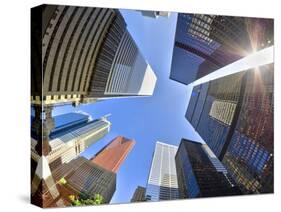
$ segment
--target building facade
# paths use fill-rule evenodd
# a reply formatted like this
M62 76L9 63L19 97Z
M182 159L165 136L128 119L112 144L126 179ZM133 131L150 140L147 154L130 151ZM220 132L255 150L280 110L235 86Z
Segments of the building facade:
M189 106L187 107L186 118L200 135L203 140L208 144L217 157L221 159L224 153L222 153L224 147L226 143L228 134L232 132L237 118L237 114L234 118L235 113L238 114L244 86L245 86L245 72L240 72L199 85L193 88Z
M31 101L32 105L51 105L71 103L75 105L82 103L94 102L105 96L110 97L148 95L152 95L156 81L156 76L141 54L126 28L126 24L122 16L118 10L103 8L80 7L68 6L43 5L32 10L32 35L35 36L32 42ZM141 87L144 87L149 90L142 91Z
M131 197L131 202L142 202L146 200L145 197L146 188L139 186L138 186L135 191L132 198Z
M225 153L222 159L222 161L228 169L231 175L237 182L241 189L245 193L272 193L274 189L273 184L274 179L273 160L274 128L273 130L274 104L273 96L274 70L274 64L270 64L248 71L248 72L244 94L238 119L232 136L229 141L229 145L225 149Z
M175 155L177 150L176 146L171 145L157 141L156 144L153 156L150 170L146 190L146 200L151 201L170 200L179 198L178 186L176 169L175 162Z
M135 141L121 136L119 136L114 139L108 144L99 151L91 160L94 163L102 167L107 170L111 171L115 173L117 172L124 161L132 149L135 144Z
M212 150L216 156L220 159L228 171L232 179L234 179L240 189L244 194L261 193L273 193L273 87L274 67L272 63L263 66L220 78L209 82L207 96L202 88L207 85L204 84L194 87L190 102L187 111L186 116L195 129ZM200 95L205 96L205 100L200 102ZM195 117L200 117L198 122L197 122Z
M67 163L63 164L53 171L53 176L57 183L63 178L64 178L66 182L63 186L65 190L70 190L73 195L79 196L83 198L93 198L96 194L100 194L103 198L105 203L109 203L116 189L116 174L105 169L95 164L83 157L79 157ZM63 195L63 192L60 193ZM69 198L68 197L63 198Z
M110 49L106 50L108 48L112 48L111 41L112 37L105 38L104 46L99 54L104 55L97 59L97 71L93 76L90 86L88 95L88 99L95 98L101 98L101 99L114 97L131 96L147 96L153 94L154 88L156 81L156 76L150 66L143 57L134 41L129 32L125 30L123 33L119 43L117 46L116 52L112 55L111 61L106 61L110 59L106 56ZM107 69L104 65L106 63L110 64ZM102 84L102 80L104 80Z
M207 145L192 141L184 139L182 139L178 150L176 156L176 165L178 181L180 197L181 198L212 197L219 196L237 195L241 194L241 193L238 187L230 177L227 171L222 164L218 159L212 152Z
M170 78L186 85L208 74L256 51L267 47L273 45L273 19L268 19L239 17L210 15L194 14L187 14L179 13L178 15L175 38L171 69Z
M170 12L162 11L152 11L142 10L140 11L143 16L153 18L166 17L167 19L170 15Z
M69 114L64 114L54 118L56 126L51 133L51 138L49 142L50 147L51 151L49 153L46 157L52 170L64 163L66 163L77 157L81 153L89 146L93 144L99 140L103 137L109 132L111 123L104 116L100 119L93 120L89 120L87 116L82 114L77 114L71 113ZM39 157L37 152L35 148L37 144L37 140L32 138L32 157L34 161L37 161Z

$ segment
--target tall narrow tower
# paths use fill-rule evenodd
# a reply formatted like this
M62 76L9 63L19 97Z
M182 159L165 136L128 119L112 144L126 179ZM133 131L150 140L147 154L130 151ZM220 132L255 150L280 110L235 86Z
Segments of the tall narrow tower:
M146 192L146 199L149 201L154 201L165 200L178 199L179 196L178 191L178 185L176 171L175 161L175 157L178 147L164 143L162 143L157 141L152 161Z
M118 136L96 154L91 160L94 163L104 168L105 169L116 173L127 156L133 147L135 143L135 141L121 136Z

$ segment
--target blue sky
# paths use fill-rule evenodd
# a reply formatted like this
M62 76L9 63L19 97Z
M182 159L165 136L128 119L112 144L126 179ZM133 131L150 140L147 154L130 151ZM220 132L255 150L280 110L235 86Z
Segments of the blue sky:
M129 202L137 186L146 186L156 140L157 141L178 145L182 137L193 140L200 141L200 137L195 132L192 127L184 117L187 107L191 90L190 85L189 87L169 79L172 54L177 16L176 13L172 13L169 18L160 17L155 19L142 16L140 12L129 10L122 10L121 12L127 24L128 29L138 46L140 50L151 66L157 76L157 82L153 96L149 97L114 99L87 105L82 105L76 108L69 106L61 106L54 109L53 115L76 111L83 111L92 115L93 118L98 118L107 114L113 114L108 118L112 124L110 133L98 142L87 149L82 155L89 158L118 135L121 135L135 140L136 144L121 167L117 175L117 189L110 203L122 203Z

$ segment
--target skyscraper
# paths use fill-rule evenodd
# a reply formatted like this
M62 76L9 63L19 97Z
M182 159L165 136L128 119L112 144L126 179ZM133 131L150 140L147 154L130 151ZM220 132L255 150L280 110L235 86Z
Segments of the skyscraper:
M70 113L54 117L55 126L51 133L51 139L49 143L51 150L46 157L52 170L62 164L70 161L76 157L88 147L96 142L104 136L109 132L111 123L104 117L94 120L89 120L87 115L74 113ZM32 139L32 156L33 160L37 161L39 157L37 152L35 148L37 144L37 140Z
M269 193L273 192L273 96L273 75L274 69L273 64L269 64L227 76L212 81L208 83L208 90L207 95L204 88L207 84L200 85L194 88L186 114L187 118L203 139L222 162L243 193L247 194L256 193ZM202 102L198 96L204 97ZM195 121L197 116L200 121Z
M104 203L109 203L116 189L116 174L101 167L95 164L83 157L79 157L67 163L63 164L53 171L53 176L57 183L59 182L61 178L64 178L66 182L64 185L59 186L60 191L64 191L60 193L62 197L68 199L69 197L63 195L68 193L85 198L91 198L95 196L95 194L100 194L104 199ZM69 190L69 192L65 191Z
M107 170L111 171L115 173L117 172L129 153L135 144L135 141L121 136L119 136L114 139L108 144L99 151L91 160L94 163L102 167Z
M154 11L142 10L140 11L143 16L153 18L165 17L169 17L170 16L170 12L162 11Z
M90 88L87 98L89 99L94 98L106 98L128 96L145 96L152 95L153 93L156 81L156 77L153 71L140 52L129 32L125 30L121 38L113 58L112 57L112 61L106 61L109 59L106 56L109 47L112 42L110 37L106 38L100 53L101 55L97 60L97 72L95 72L91 81ZM110 66L107 70L104 66L105 62L110 63Z
M97 8L55 5L43 5L32 9L32 25L31 30L34 37L31 44L32 52L31 91L31 103L34 105L49 105L71 103L75 105L81 103L93 102L103 97L137 96L142 95L152 95L156 81L156 77L151 68L141 54L126 28L126 24L122 16L118 10L103 8Z
M223 148L226 143L228 134L231 133L236 118L233 116L239 112L240 102L245 84L245 72L240 72L202 84L194 87L186 113L186 117L191 124L201 137L208 145L219 159L221 159L223 155Z
M186 85L222 67L250 54L254 51L265 48L273 44L273 20L269 19L227 16L208 15L196 14L187 14L179 13L178 15L175 38L171 69L170 78Z
M138 186L135 191L132 198L131 197L131 202L141 202L145 201L145 195L146 189L144 187Z
M180 198L212 197L217 196L237 195L241 193L238 187L230 177L227 171L221 163L217 158L212 152L207 145L192 141L184 139L182 139L176 155L176 165L178 182L179 188Z
M273 102L274 64L270 64L248 71L245 88L239 115L231 137L228 141L229 144L225 147L225 153L222 159L222 161L229 171L231 175L237 182L241 189L245 193L272 193L274 188L273 185L274 176L273 169L273 144L274 140L273 125L273 108L274 100Z
M153 156L150 170L147 184L146 193L146 197L147 201L152 201L179 199L178 187L177 176L175 164L175 158L176 152L178 148L175 146L164 143L157 141L156 143L155 150Z
M89 121L89 115L84 114L76 112L72 112L74 113L69 113L55 116L51 119L53 119L53 126L50 132L50 133L49 137L52 138L57 137L60 135L66 134L68 132L78 127L80 127L88 123ZM31 136L35 139L41 135L37 135L36 132L35 126L31 126ZM35 118L34 117L34 116L31 116L31 125Z

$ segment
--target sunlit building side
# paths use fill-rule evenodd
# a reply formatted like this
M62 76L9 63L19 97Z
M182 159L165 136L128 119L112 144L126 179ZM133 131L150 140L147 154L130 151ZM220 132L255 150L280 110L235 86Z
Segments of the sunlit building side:
M175 155L178 147L168 144L157 141L156 144L153 156L150 170L146 190L146 200L151 201L170 200L179 198L178 187L177 176L175 164Z
M256 51L267 47L273 45L273 19L252 18L244 17L210 15L194 14L189 14L179 13L178 15L172 61L170 79L187 85L195 80L207 75L212 72L236 61Z

